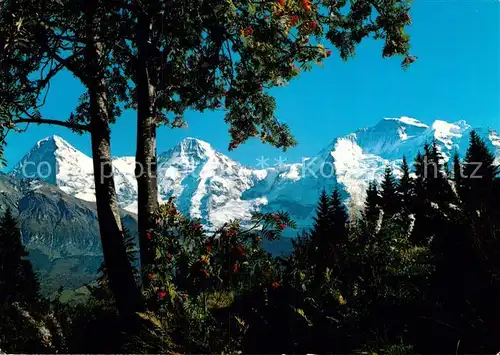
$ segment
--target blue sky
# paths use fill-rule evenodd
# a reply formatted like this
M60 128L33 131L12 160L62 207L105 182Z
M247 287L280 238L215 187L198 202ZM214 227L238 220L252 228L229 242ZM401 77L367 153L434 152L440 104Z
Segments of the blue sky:
M158 152L165 151L183 138L191 136L207 141L216 149L247 165L255 166L257 157L266 156L272 159L282 155L290 162L315 154L327 145L333 138L352 132L358 128L373 125L385 117L411 116L427 123L440 119L452 122L463 119L473 126L486 126L500 130L500 2L496 0L416 0L411 13L413 22L409 29L412 39L412 53L420 58L406 73L400 68L400 58L381 59L381 43L369 40L360 45L354 58L345 64L333 54L324 65L302 75L286 87L272 90L278 104L277 117L290 125L300 145L283 154L280 150L262 144L257 140L250 141L231 153L227 151L229 140L223 111L200 114L193 112L186 114L189 129L160 128L158 135ZM9 135L5 154L10 168L40 139L56 133L90 156L90 139L88 135L79 136L64 128L32 125L27 132ZM42 112L46 118L65 119L75 106L82 89L77 81L65 73L56 77L46 104ZM112 129L112 152L114 156L135 155L135 118L133 112L126 112Z

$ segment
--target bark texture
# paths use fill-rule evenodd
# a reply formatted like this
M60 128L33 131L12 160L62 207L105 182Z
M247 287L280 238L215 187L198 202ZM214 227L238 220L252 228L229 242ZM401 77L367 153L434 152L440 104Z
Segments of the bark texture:
M154 256L150 241L145 235L155 227L155 213L158 207L157 167L156 138L156 125L154 100L155 94L155 88L151 81L150 74L150 36L151 21L145 13L141 13L138 20L137 31L138 63L136 84L137 88L137 129L136 174L138 186L138 228L139 232L141 268L145 270L153 261ZM143 271L143 286L147 285L148 280Z
M90 106L90 131L91 137L97 212L100 230L104 259L109 279L110 288L114 296L119 313L126 317L133 317L139 306L140 296L127 255L114 182L111 156L110 133L110 108L108 102L108 92L103 69L100 64L104 62L102 44L99 40L97 33L98 24L94 13L98 2L94 0L88 3L86 43L86 61L88 65L87 73L92 73L88 86Z

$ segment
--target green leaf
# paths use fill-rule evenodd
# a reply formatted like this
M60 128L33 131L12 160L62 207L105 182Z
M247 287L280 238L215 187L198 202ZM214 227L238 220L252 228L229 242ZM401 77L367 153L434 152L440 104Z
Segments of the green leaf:
M249 4L248 8L249 14L250 16L254 16L256 12L256 9L255 4L251 3L252 4Z

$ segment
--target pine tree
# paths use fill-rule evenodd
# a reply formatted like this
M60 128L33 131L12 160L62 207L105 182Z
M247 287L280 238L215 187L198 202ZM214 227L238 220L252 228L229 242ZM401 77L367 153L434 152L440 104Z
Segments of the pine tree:
M328 251L326 264L329 269L333 271L334 275L339 279L340 283L339 287L343 294L346 295L349 285L349 281L352 277L348 265L349 260L350 242L349 244L348 215L345 205L343 203L338 189L334 189L330 199L330 214L331 226L330 237L327 241L327 249Z
M313 220L314 222L310 235L312 258L318 252L323 245L323 240L330 230L331 226L330 214L331 213L329 196L324 189L321 193L316 210L316 215Z
M494 189L495 180L499 172L499 167L494 164L495 157L488 149L483 141L475 131L470 132L470 143L464 160L463 177L463 187L461 197L467 205L469 209L474 209L479 210L496 203L499 201L494 201L494 197L492 193Z
M341 199L340 193L338 189L334 189L330 198L330 217L332 228L331 230L333 234L335 243L340 246L347 244L348 240L347 225L348 227L348 214L346 208Z
M371 228L375 229L377 223L379 219L381 210L380 207L380 198L378 190L376 181L371 181L368 186L366 199L365 204L365 209L364 213L365 219L368 224Z
M478 329L476 333L489 334L489 340L483 338L483 342L492 344L491 340L496 336L492 333L492 329L497 329L500 324L500 313L491 310L497 308L495 295L500 291L500 210L498 202L500 198L498 173L499 169L494 162L494 157L478 134L473 131L470 135L470 143L465 157L460 195L463 207L462 226L462 232L466 241L465 257L474 262L474 273L468 284L475 284L475 287L469 286L467 290L468 302L482 321L483 327Z
M12 214L11 210L7 209L0 221L0 304L7 302L23 302L32 303L39 299L39 282L32 268L30 261L26 259L28 253L22 244L20 230L16 220Z
M415 222L411 234L412 242L418 245L422 245L427 243L430 237L427 224L429 219L430 202L427 193L426 183L428 171L427 166L426 168L427 160L426 155L424 155L419 151L415 159L415 170L414 170L416 177L414 183L415 198L412 201L410 208L415 218ZM428 149L426 145L424 150Z
M381 205L385 217L390 218L399 211L400 205L396 190L397 190L397 184L391 169L388 165L385 169L384 176L381 187Z
M463 186L462 187L463 181L462 177L463 175L463 170L462 166L458 152L456 152L453 157L453 171L452 178L454 183L455 189L457 195L460 195L462 190Z
M399 195L402 210L404 216L408 216L411 206L412 201L414 194L414 182L410 174L410 169L405 156L403 156L401 168L402 172L402 175L400 179L397 184L397 191Z

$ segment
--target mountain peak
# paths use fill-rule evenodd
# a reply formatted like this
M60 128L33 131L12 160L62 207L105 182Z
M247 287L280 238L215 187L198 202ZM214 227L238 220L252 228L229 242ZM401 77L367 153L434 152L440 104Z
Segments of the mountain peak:
M462 120L454 123L450 123L442 120L435 120L432 125L433 134L434 138L440 141L445 144L448 149L452 149L453 139L457 139L461 138L466 131L471 128L466 122Z
M401 124L419 127L423 128L427 128L429 127L425 124L417 120L417 119L404 116L403 116L399 118L384 118L382 122L387 121L395 121L400 123Z
M196 156L200 158L206 157L210 155L214 154L214 150L209 143L206 142L193 137L187 137L180 142L174 147L171 150L172 153L176 153L182 156Z
M32 149L33 150L39 149L42 147L46 147L49 149L55 150L58 148L67 148L76 151L76 149L68 142L59 136L57 135L52 135L44 138L38 141Z

